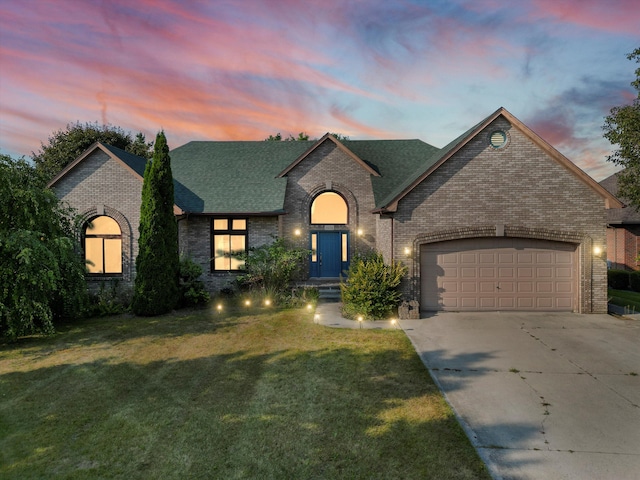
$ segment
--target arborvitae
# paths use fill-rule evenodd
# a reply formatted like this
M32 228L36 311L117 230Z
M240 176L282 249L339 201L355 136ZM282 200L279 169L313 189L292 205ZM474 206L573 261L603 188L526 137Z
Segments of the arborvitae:
M179 296L179 260L177 223L173 212L174 200L174 191L169 152L164 132L159 132L156 138L153 159L146 166L143 183L139 233L139 249L136 261L136 276L132 309L135 314L149 316L158 315L169 312L177 305Z

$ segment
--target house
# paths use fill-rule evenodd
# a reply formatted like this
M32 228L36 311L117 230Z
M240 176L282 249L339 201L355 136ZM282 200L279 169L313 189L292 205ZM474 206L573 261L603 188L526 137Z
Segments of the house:
M405 299L418 301L422 310L521 310L606 312L606 260L602 255L606 241L605 208L621 207L619 200L502 107L441 149L417 140L384 140L340 141L328 134L316 141L288 142L191 142L170 151L175 188L175 210L178 221L180 249L204 268L206 285L213 291L228 285L243 265L228 253L270 242L276 235L312 251L304 276L332 280L343 275L355 253L378 250L387 261L396 260L408 265L408 274L401 286ZM144 160L109 146L96 143L49 183L61 198L79 211L86 223L81 233L86 256L91 260L87 281L100 282L113 277L130 284L134 277Z
M629 270L636 270L640 269L640 262L637 261L640 254L640 212L629 206L624 205L625 208L607 209L607 258L610 268ZM618 198L618 185L617 178L618 174L616 173L601 181L599 184ZM625 198L619 198L622 203L627 203Z

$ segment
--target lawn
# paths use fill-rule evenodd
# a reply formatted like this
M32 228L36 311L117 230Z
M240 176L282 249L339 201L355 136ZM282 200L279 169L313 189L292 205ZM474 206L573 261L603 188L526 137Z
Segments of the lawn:
M186 478L253 479L392 479L490 479L488 473L402 331L340 330L314 325L312 313L296 310L215 313L211 310L191 310L154 318L139 318L128 315L90 320L65 326L51 338L25 338L14 344L0 344L0 479L65 478L182 479Z
M640 293L631 291L624 290L620 290L608 289L608 293L609 303L623 307L629 307L630 312L632 310L640 314Z

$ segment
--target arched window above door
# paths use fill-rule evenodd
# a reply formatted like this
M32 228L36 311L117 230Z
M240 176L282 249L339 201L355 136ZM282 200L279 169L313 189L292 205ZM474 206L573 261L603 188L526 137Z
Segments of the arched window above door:
M314 199L311 205L311 224L348 224L348 207L346 202L342 196L334 192L323 192Z
M84 232L84 247L88 273L96 275L118 275L122 274L122 236L120 227L116 221L112 218L107 216L97 216L87 223Z

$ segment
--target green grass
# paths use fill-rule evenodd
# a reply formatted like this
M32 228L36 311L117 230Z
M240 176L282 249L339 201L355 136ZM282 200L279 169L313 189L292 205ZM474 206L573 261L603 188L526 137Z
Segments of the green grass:
M635 311L640 313L640 293L631 291L624 290L620 290L608 289L608 293L609 303L620 306L624 307L628 307L635 308Z
M0 345L0 479L63 478L182 479L186 478L223 479L304 479L373 478L490 479L488 473L402 331L346 330L331 329L313 324L311 313L299 310L216 313L211 310L199 310L152 318L121 316L89 320L62 328L53 337L21 339L18 343Z

